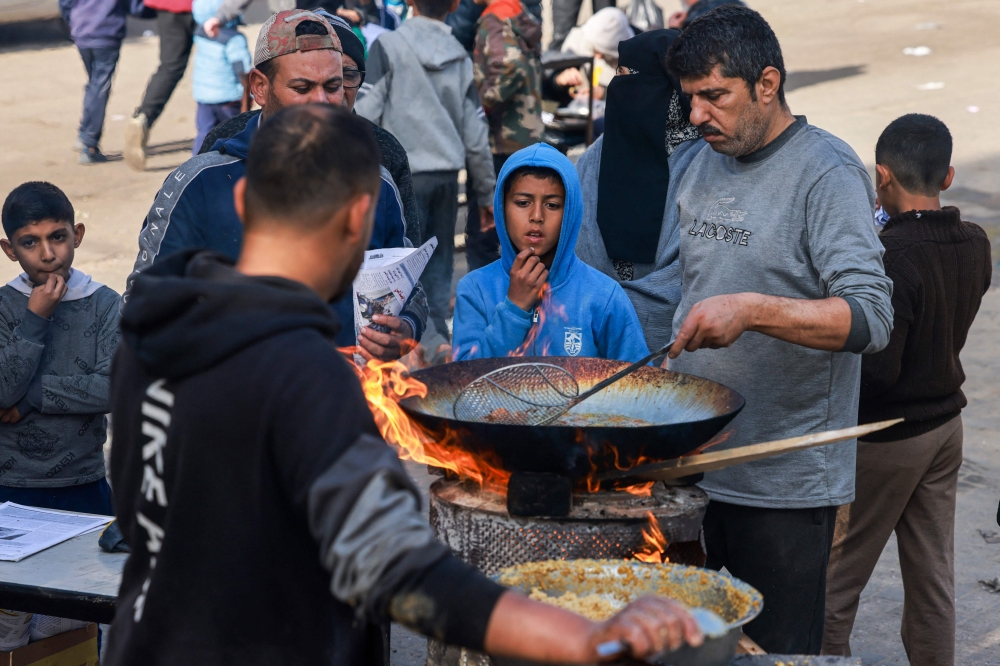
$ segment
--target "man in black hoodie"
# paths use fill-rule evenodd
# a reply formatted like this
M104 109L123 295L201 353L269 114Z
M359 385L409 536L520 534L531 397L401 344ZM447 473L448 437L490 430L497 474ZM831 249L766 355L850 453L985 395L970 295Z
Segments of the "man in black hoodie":
M126 565L107 652L107 664L371 664L386 660L375 628L393 620L448 643L529 659L579 663L599 660L599 644L625 640L636 658L702 638L695 622L668 599L645 598L600 624L507 591L452 555L434 536L419 512L419 496L392 449L380 437L353 371L330 343L339 325L326 303L349 287L368 244L379 177L376 145L366 122L339 107L308 105L286 109L262 124L248 154L246 177L235 185L236 206L246 229L237 265L214 253L188 251L165 258L138 276L122 319L123 341L113 363L112 392L114 443L111 474L117 513L132 553Z

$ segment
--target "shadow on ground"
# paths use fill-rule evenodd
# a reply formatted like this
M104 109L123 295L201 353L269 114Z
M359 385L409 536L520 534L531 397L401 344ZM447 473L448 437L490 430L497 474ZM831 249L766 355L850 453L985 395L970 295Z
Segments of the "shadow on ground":
M784 89L786 93L797 89L832 81L847 78L864 74L866 70L866 65L857 65L821 70L810 70L796 71L787 73Z

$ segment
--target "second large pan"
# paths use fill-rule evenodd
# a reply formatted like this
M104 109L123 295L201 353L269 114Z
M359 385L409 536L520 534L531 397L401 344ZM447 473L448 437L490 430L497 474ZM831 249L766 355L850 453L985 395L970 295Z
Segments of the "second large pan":
M634 465L642 457L646 461L659 461L684 455L711 439L737 415L744 405L743 396L731 389L706 379L651 367L644 367L573 408L563 417L549 426L517 426L459 421L454 418L453 404L461 389L474 379L497 368L516 363L548 363L565 368L576 378L581 393L629 364L623 362L591 358L541 357L537 358L494 358L455 362L412 372L412 376L427 385L428 396L407 398L400 403L408 415L441 440L450 432L449 441L475 454L483 456L509 471L555 473L578 480L594 471Z

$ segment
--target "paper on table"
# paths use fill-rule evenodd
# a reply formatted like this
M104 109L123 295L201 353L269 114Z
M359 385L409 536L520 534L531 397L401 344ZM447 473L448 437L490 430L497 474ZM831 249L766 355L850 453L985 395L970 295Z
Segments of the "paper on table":
M112 521L113 517L54 511L24 506L10 502L0 503L0 561L18 561L52 546L95 529Z
M353 282L353 301L356 339L363 327L369 326L381 332L389 332L385 327L372 323L371 317L377 314L398 316L438 244L435 236L418 248L388 248L367 251L362 266ZM355 354L355 361L363 364L363 359Z

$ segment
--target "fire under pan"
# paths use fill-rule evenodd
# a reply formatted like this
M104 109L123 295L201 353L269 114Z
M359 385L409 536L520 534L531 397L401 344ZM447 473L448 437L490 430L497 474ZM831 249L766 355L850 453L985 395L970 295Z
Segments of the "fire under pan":
M430 522L438 537L460 557L486 574L493 574L506 567L533 561L592 558L605 559L630 559L644 545L643 528L649 529L648 513L654 514L669 544L665 554L672 562L702 566L706 555L701 544L701 526L708 500L704 492L694 486L678 487L655 484L649 497L636 496L623 491L574 494L571 514L562 518L516 517L508 514L504 497L456 480L442 479L435 482L430 489Z

